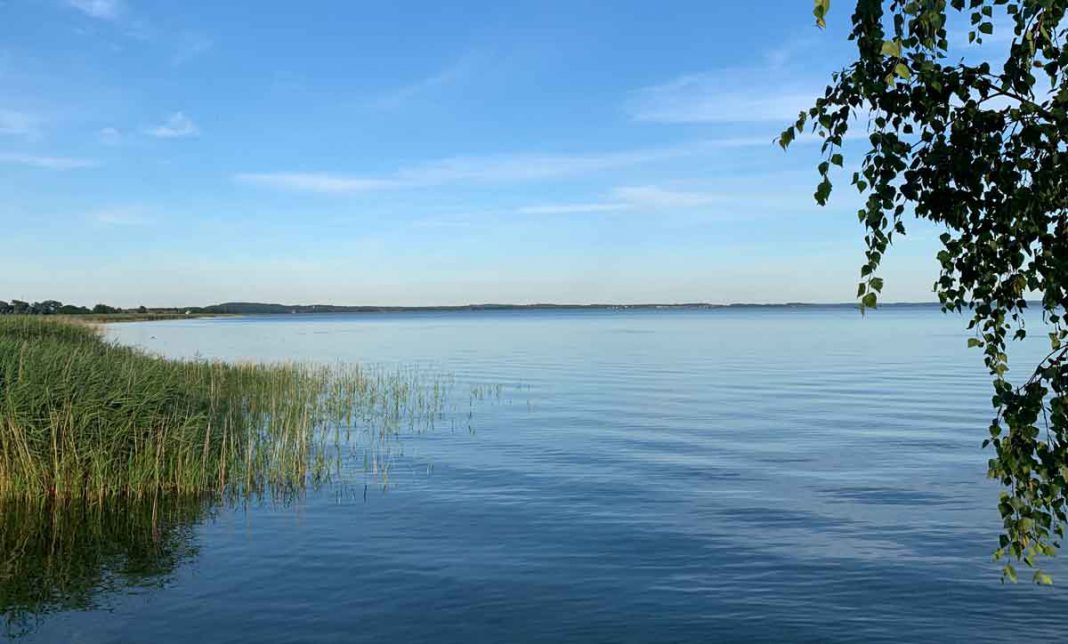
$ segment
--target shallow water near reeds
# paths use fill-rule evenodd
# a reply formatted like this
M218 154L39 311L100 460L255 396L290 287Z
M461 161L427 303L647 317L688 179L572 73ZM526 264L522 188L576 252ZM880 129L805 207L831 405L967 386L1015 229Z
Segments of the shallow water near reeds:
M154 507L102 507L90 515L30 508L4 517L5 543L19 543L23 583L0 588L10 630L26 641L257 642L334 641L1004 641L1061 639L1068 594L1061 588L1002 585L990 556L998 535L997 485L985 479L987 452L979 448L989 419L990 386L977 351L966 351L964 321L929 307L886 308L864 318L848 307L684 311L535 311L246 317L113 325L109 337L165 355L247 361L357 362L386 371L416 372L451 382L448 417L429 430L404 431L367 451L346 450L334 481L295 497L234 504L160 502ZM1042 349L1038 342L1015 347L1013 358L1021 371ZM1061 558L1047 567L1059 584L1068 585L1068 567Z

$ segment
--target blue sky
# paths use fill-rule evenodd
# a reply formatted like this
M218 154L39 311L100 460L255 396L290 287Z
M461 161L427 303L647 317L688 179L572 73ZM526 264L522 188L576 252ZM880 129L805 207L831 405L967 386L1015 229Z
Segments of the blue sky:
M848 57L846 6L837 6L826 32L814 28L809 0L726 2L181 2L126 0L10 0L0 3L0 215L0 299L44 299L125 305L188 305L234 300L418 305L481 302L726 302L851 301L863 251L857 199L843 178L826 209L812 203L818 147L805 141L783 154L771 141ZM886 300L931 300L937 230L916 224L886 260ZM859 162L859 151L850 147L846 166Z

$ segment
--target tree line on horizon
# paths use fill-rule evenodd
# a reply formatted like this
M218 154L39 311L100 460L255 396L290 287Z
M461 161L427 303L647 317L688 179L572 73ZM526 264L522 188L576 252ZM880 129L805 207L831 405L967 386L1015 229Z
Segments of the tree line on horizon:
M93 314L102 315L129 312L146 313L149 311L143 306L128 310L99 303L90 308L89 307L66 304L56 300L47 300L31 303L13 298L10 302L0 300L0 315L78 315Z

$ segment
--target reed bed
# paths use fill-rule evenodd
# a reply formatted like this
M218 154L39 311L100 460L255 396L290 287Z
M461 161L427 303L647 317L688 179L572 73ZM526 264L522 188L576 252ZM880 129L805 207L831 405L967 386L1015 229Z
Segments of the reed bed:
M102 501L119 496L138 499L165 493L229 496L298 490L310 481L322 481L339 469L343 445L352 443L353 431L379 442L406 430L425 430L444 417L451 384L449 378L428 378L415 370L367 370L355 365L239 364L200 360L170 360L105 341L94 326L44 317L0 317L0 498Z

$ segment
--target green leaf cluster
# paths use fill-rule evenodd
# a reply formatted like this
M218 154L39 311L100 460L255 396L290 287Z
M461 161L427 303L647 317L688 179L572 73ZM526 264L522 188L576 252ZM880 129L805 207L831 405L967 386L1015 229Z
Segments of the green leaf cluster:
M816 201L825 205L832 191L831 166L843 165L843 142L849 129L867 124L867 150L850 182L866 200L857 215L865 231L866 252L857 294L862 309L876 306L884 283L875 275L894 238L905 234L904 218L910 214L944 227L937 259L942 270L934 287L944 311L967 312L974 335L968 345L980 349L992 378L994 415L985 445L994 448L988 473L1005 487L999 506L1004 528L994 557L1004 560L1003 579L1017 581L1016 562L1035 568L1034 582L1051 583L1038 560L1055 555L1063 539L1068 509L1068 283L1068 0L855 0L850 38L856 45L856 59L833 75L827 90L778 139L784 150L803 131L810 130L823 140ZM1007 355L1009 342L1027 337L1024 313L1034 299L1041 299L1042 322L1047 328L1051 351L1031 372L1011 383ZM1008 24L1009 48L984 49L983 39L995 33L995 24ZM954 13L970 24L966 36L951 44L947 24ZM830 2L816 0L814 12L819 26L824 27ZM950 51L973 43L978 45L965 60Z

